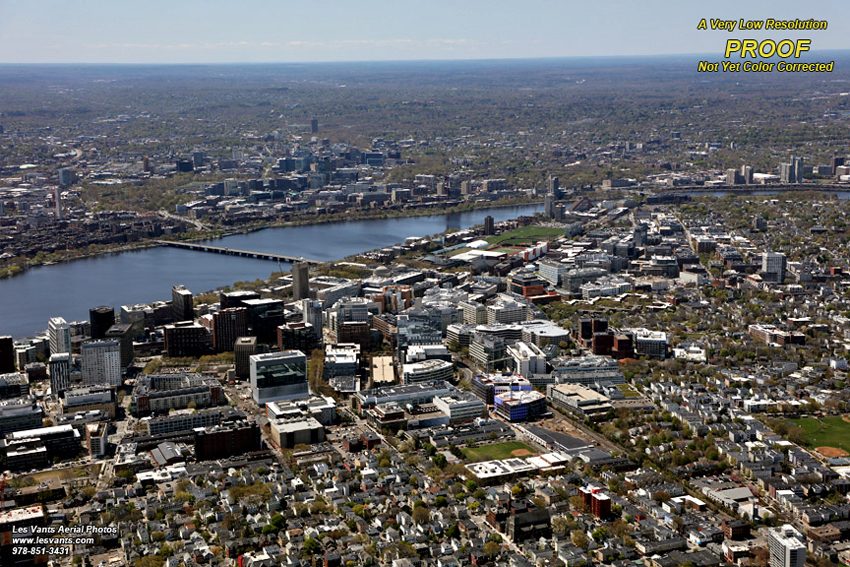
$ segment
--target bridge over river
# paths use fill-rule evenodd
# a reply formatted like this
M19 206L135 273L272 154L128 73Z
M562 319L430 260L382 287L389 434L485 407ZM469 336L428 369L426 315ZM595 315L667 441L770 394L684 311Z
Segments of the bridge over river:
M155 240L158 244L165 246L205 252L275 261L284 261L293 263L298 262L314 265L322 264L323 262L316 260L287 255L262 252L258 252L214 246L193 242L182 242L162 240Z

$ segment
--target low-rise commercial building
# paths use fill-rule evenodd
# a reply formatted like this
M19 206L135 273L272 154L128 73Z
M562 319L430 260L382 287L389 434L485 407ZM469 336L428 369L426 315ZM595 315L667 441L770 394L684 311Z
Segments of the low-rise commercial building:
M454 376L454 365L450 362L442 360L426 360L421 362L403 365L402 377L404 384L413 384L427 382L451 380Z
M450 395L438 396L434 398L433 403L436 408L448 416L450 425L454 425L466 423L479 418L487 417L487 406L481 400L469 393L457 391Z
M168 373L164 374L142 375L138 378L132 395L131 412L137 416L146 416L154 413L167 412L172 409L183 409L192 404L197 408L219 405L226 401L222 388L217 380L190 373Z
M510 422L524 421L537 418L547 412L546 401L546 397L539 392L533 390L524 392L505 392L494 397L494 410L497 415Z
M571 412L582 418L600 419L613 409L609 399L593 390L577 384L558 384L547 386L547 396L553 405L560 408Z

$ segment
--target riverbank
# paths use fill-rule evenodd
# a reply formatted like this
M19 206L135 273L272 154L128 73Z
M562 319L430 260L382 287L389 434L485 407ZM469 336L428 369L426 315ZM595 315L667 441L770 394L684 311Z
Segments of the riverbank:
M87 259L108 255L151 248L159 246L154 240L141 240L132 243L113 246L103 245L98 245L96 250L91 250L92 245L85 249L64 251L64 253L49 253L41 257L37 256L21 264L14 264L0 268L0 280L24 274L29 269Z
M495 201L480 201L465 203L450 207L441 209L437 203L435 206L399 209L381 209L350 211L335 213L327 213L320 215L300 215L301 218L294 220L255 223L224 231L214 231L214 233L192 231L180 234L189 237L173 239L191 242L213 240L241 234L248 234L270 228L279 228L330 224L369 220L379 220L399 218L412 218L445 214L455 214L472 212L476 210L494 209L539 204L543 203L543 199L527 198L514 198Z

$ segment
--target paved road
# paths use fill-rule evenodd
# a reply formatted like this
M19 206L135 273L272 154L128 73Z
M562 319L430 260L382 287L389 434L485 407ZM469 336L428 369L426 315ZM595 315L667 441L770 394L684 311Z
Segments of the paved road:
M173 220L186 222L193 225L197 229L202 231L205 230L210 230L213 228L211 226L196 219L192 219L187 217L180 216L169 213L165 210L161 209L156 213L165 218Z

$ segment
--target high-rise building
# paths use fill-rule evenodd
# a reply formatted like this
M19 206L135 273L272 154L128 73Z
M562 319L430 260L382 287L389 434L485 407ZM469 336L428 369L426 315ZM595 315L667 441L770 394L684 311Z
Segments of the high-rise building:
M247 336L237 337L234 345L235 361L235 373L238 378L247 380L250 376L250 357L257 353L257 341L256 337Z
M548 177L548 193L555 195L557 195L560 188L559 185L559 178L555 176Z
M120 317L120 322L124 324L131 324L131 335L135 341L141 339L145 336L145 331L147 326L146 321L146 313L151 312L151 306L144 304L137 304L133 305L125 305L121 306Z
M64 318L60 317L50 318L48 327L50 350L50 354L71 353L71 341L70 326Z
M192 161L194 168L203 168L205 160L205 156L204 152L200 151L196 151L191 154Z
M804 567L806 560L806 547L804 543L802 534L791 525L787 524L776 528L772 528L768 530L768 546L770 553L770 567Z
M311 121L311 133L315 134L319 132L319 123L317 118L312 118Z
M803 159L799 157L793 156L791 158L791 167L793 171L794 177L796 183L801 183L803 180Z
M212 315L212 323L213 347L216 352L222 352L233 351L237 338L248 334L248 310L242 307L220 310Z
M132 327L130 324L118 323L108 328L104 338L119 342L121 356L120 357L122 370L126 369L132 364L134 357L134 352L132 332Z
M62 189L59 185L54 188L54 217L56 221L64 219L63 208L61 195Z
M6 336L0 336L0 374L10 373L15 371L15 348L12 336L8 335Z
M648 227L645 223L641 223L636 225L633 232L633 238L635 247L647 247L648 231Z
M780 181L783 183L801 183L803 180L803 158L792 156L789 163L784 163L780 164Z
M190 321L194 319L194 309L192 293L182 285L172 287L172 308L174 321L178 322L183 321Z
M164 326L164 345L167 356L172 357L198 357L210 353L210 332L204 327L193 321L183 321Z
M58 397L66 390L70 388L70 373L71 355L67 353L58 353L51 356L49 360L49 370L51 385L51 390L54 397Z
M484 235L490 236L495 234L495 224L494 219L491 215L487 215L484 220Z
M91 338L96 340L105 338L107 330L115 324L115 313L113 307L103 306L90 309L90 332Z
M250 356L250 384L254 401L259 405L263 405L269 402L290 399L305 398L309 396L309 391L307 377L307 359L305 353L295 350L254 355Z
M300 322L292 322L278 327L278 348L281 350L299 350L303 352L308 353L319 347L319 342L311 324L302 321Z
M780 283L784 281L786 274L786 257L783 253L767 252L762 255L762 264L761 271L773 281Z
M84 343L81 348L81 366L83 383L87 385L104 384L112 386L121 386L121 355L120 344L113 340L101 340Z
M74 171L68 168L63 168L58 171L58 178L60 186L64 188L70 187L74 183L75 177Z
M292 265L292 283L293 299L298 300L309 298L309 267L307 263L299 262Z
M323 338L323 317L322 302L318 300L306 299L302 299L300 303L303 321L312 325L313 329L316 334L319 341Z
M11 372L13 373L0 374L0 399L18 398L28 396L30 392L30 381L26 373Z
M726 170L725 181L727 185L735 185L741 183L741 174L735 168L731 168Z
M555 214L555 209L556 197L554 193L548 193L544 199L544 215L548 218L554 218Z

